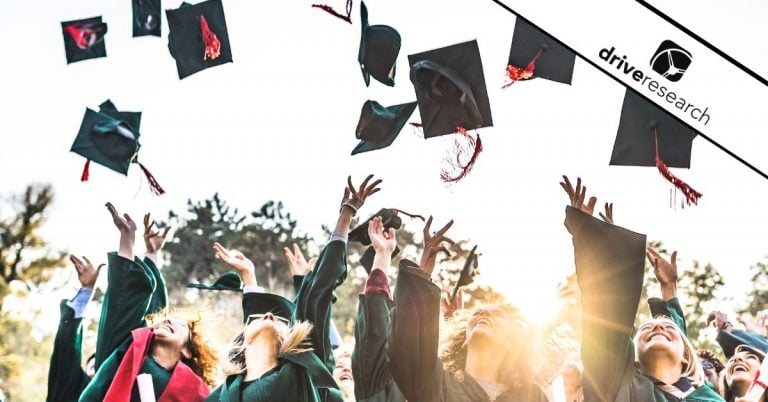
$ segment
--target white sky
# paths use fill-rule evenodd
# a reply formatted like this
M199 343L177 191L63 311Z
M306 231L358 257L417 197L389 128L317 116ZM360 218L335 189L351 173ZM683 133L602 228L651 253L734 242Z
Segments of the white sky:
M58 195L44 233L53 246L98 259L117 246L117 234L103 205L108 200L138 220L145 210L164 218L168 210L185 211L187 199L200 200L218 191L232 205L249 212L271 199L282 200L306 231L319 235L321 224L333 224L346 177L350 172L358 183L369 171L384 179L383 190L367 203L363 216L386 206L434 216L436 225L455 218L450 235L481 244L483 281L495 284L521 305L543 300L572 268L571 241L562 224L566 198L558 184L561 174L581 175L600 202L612 200L617 223L678 249L682 269L693 259L713 263L727 278L729 293L739 302L748 288L749 266L765 256L768 182L700 139L694 140L692 169L674 172L704 194L699 207L669 209L669 185L654 168L608 167L625 88L582 61L577 60L572 87L539 79L501 90L515 18L490 1L367 1L370 23L392 25L403 37L394 89L374 81L366 89L356 60L359 41L359 2L355 0L352 26L310 6L310 1L223 1L234 63L212 68L180 81L167 47L167 24L163 14L163 37L131 38L131 1L111 2L83 0L77 2L0 0L0 30L5 58L0 76L0 108L4 109L0 151L0 194L19 192L30 181L52 182ZM369 98L387 106L416 100L408 75L407 55L474 39L478 39L493 113L494 127L480 130L485 149L469 177L449 189L439 179L440 162L449 144L445 139L423 140L408 126L390 148L350 157L361 105ZM68 151L87 107L94 109L108 97L122 110L142 111L140 158L168 192L160 198L151 195L139 169L134 166L127 178L94 164L88 184L79 181L84 159ZM766 71L768 52L759 38L765 38L764 19L750 9L766 11L758 2L730 2L728 12L715 3L685 0L667 12L681 14L694 31L735 56L750 55L744 62L757 71ZM108 57L66 65L59 22L99 15L110 25L106 40ZM728 140L755 155L747 134ZM181 1L163 1L163 8L176 8ZM329 3L342 10L344 0ZM585 23L580 30L599 29ZM748 127L757 135L764 127ZM409 121L420 121L417 111Z

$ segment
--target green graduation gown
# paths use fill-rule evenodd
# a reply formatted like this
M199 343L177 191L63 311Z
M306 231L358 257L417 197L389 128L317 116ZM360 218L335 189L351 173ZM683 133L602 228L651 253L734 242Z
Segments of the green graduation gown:
M54 343L54 348L50 364L48 382L48 394L45 402L70 402L77 401L82 391L87 386L90 379L82 368L81 364L82 358L82 317L76 319L74 310L67 305L67 299L61 301L60 306L61 316Z
M313 351L295 354L283 354L278 356L278 366L271 370L255 381L243 382L244 374L231 375L226 379L225 383L216 388L205 401L210 402L342 402L343 397L331 375L334 363L329 333L334 288L344 281L346 274L346 243L336 240L328 243L319 256L314 270L304 277L296 295L294 321L307 321L315 325L310 335ZM244 317L248 317L256 309L253 304L258 302L258 296L253 293L244 293L243 298Z
M631 336L642 288L646 240L645 236L601 221L575 208L567 207L565 225L573 237L574 251L578 284L581 290L583 314L582 325L582 358L584 366L583 385L585 402L669 402L682 400L657 388L651 379L641 374L635 365L635 351ZM691 402L724 401L707 383L699 387L682 401Z
M352 368L355 385L355 394L357 402L405 402L405 397L395 383L390 372L390 364L387 350L389 330L391 323L391 312L394 306L393 302L385 292L367 292L359 295L358 312L355 325L355 345L352 357ZM383 272L375 269L371 274L382 275L384 281L388 280Z
M438 356L440 300L441 291L415 263L405 260L401 260L394 300L395 306L392 321L391 343L389 348L391 373L408 402L472 402L489 401L488 396L481 386L469 376L462 372L452 373L445 370ZM548 400L539 387L533 384L525 384L519 387L506 391L497 398L495 402L544 402Z
M141 260L137 258L131 261L121 257L116 253L108 253L108 286L103 301L97 341L96 360L96 373L88 386L83 392L80 398L81 402L102 401L109 388L121 362L132 341L131 330L146 326L145 315L159 311L166 307L167 299L167 288L160 272L152 261L147 258ZM158 370L146 359L140 372L153 374L157 398L162 394L158 390L157 384L167 384L172 374L165 370Z

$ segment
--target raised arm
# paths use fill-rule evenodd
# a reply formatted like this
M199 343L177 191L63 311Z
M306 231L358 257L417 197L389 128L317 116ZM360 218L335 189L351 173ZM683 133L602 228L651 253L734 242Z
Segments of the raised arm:
M144 318L148 312L153 295L156 288L156 279L150 268L142 261L134 257L133 250L136 228L135 222L126 214L120 216L112 204L107 202L107 207L120 234L119 252L108 254L108 286L104 296L98 333L95 365L97 370L110 354L123 342L130 339L130 334L132 330L146 325Z
M356 190L350 178L345 189L335 229L329 242L319 256L315 268L307 274L296 298L296 320L308 321L315 325L311 335L314 350L318 357L326 363L330 371L333 371L334 363L329 331L331 316L331 306L335 298L333 290L346 278L346 242L352 218L363 205L366 199L380 190L378 186L382 180L375 180L370 183L374 176L370 174Z
M687 335L687 325L682 308L677 297L677 291L678 271L676 262L677 250L672 253L669 261L662 257L659 253L649 246L647 248L646 255L654 270L654 275L660 283L662 298L652 298L648 300L649 305L652 317L660 315L666 316L670 318L676 323L683 333Z
M60 305L61 315L50 363L48 382L48 392L46 402L63 401L65 402L76 401L90 380L81 365L82 357L82 319L85 308L91 297L101 266L95 268L87 258L79 259L73 255L69 257L76 270L81 287L71 300L63 300Z
M719 311L712 311L708 316L707 323L712 325L716 328L718 332L716 340L721 347L726 358L730 358L735 353L735 349L740 345L747 345L767 353L768 351L768 340L762 335L757 333L736 329L728 319L727 315Z
M144 231L143 235L145 246L145 257L143 261L155 278L156 284L148 310L149 314L158 313L167 307L168 303L168 295L166 282L157 264L159 258L159 254L162 250L165 244L171 227L167 225L162 232L159 230L154 230L155 223L148 212L144 217Z
M582 325L582 356L584 367L583 385L585 401L613 401L634 370L634 351L631 339L633 325L643 284L643 264L645 257L645 236L597 219L591 216L596 201L593 197L584 205L586 187L582 187L580 178L575 189L571 184L566 176L560 184L569 196L570 204L566 209L565 226L573 237L577 282L581 291L583 312Z
M444 242L450 242L444 235L454 221L451 221L434 234L429 230L432 220L430 216L424 229L424 250L421 258L422 266L416 265L413 261L401 260L394 299L395 306L392 319L391 340L389 347L390 369L397 385L409 402L429 402L441 400L443 368L438 356L440 303L441 289L430 280L437 253L445 249Z

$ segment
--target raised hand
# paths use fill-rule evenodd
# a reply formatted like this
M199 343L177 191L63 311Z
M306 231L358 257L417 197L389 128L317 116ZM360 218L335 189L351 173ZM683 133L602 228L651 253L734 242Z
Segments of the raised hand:
M662 296L664 300L669 300L676 296L678 273L676 262L677 251L675 251L671 254L671 258L669 262L661 256L652 247L647 247L647 251L646 255L654 270L654 274L660 283L662 292Z
M368 229L368 234L372 245L376 253L391 254L395 248L397 243L396 242L395 232L394 228L389 228L388 230L384 230L384 226L382 218L380 216L376 216L369 222Z
M106 206L112 217L115 225L120 231L122 233L135 233L137 226L136 224L126 212L122 217L121 217L115 208L111 203L107 202Z
M464 308L463 295L463 290L459 288L456 295L456 297L452 302L451 299L452 291L450 286L447 286L443 291L441 295L441 303L443 311L443 317L447 319L452 317L455 312L460 310Z
M291 271L292 276L306 276L315 264L317 258L313 258L308 262L306 261L299 247L296 243L292 243L293 253L288 247L284 247L283 251Z
M147 254L155 254L162 250L167 238L167 236L171 228L170 226L165 227L161 235L159 230L153 232L152 230L155 224L149 213L144 215L143 225L144 223L144 233L143 235Z
M431 275L434 270L436 261L436 257L439 252L444 252L450 256L450 253L444 243L454 244L454 241L445 236L444 235L453 224L453 220L450 221L438 231L430 233L430 227L433 219L431 215L425 225L423 232L424 242L423 244L424 248L419 265L421 269Z
M716 329L720 330L726 330L732 327L732 325L729 321L727 315L719 311L713 311L708 314L707 320L707 324L713 324Z
M228 250L216 241L213 246L216 253L216 256L228 265L240 273L243 278L248 274L255 274L255 267L252 261L243 255L240 251L234 250Z
M100 264L97 269L93 265L85 256L82 261L72 254L70 260L73 264L77 273L79 282L83 288L88 288L93 289L101 269L105 264Z
M372 174L368 176L356 190L349 175L347 186L344 191L344 195L341 203L342 211L344 207L350 208L354 216L361 207L362 207L366 199L373 194L379 191L378 185L383 181L379 178L369 185L369 181L373 178Z
M604 209L605 208L604 212L599 213L600 218L607 223L612 224L614 224L613 217L613 211L612 213L613 204L611 203L605 203Z
M571 206L577 208L590 215L592 215L597 201L596 197L590 197L588 203L584 205L584 201L586 196L586 186L582 186L580 178L577 178L577 183L575 189L572 185L567 176L563 175L563 180L560 184L567 194L568 194Z

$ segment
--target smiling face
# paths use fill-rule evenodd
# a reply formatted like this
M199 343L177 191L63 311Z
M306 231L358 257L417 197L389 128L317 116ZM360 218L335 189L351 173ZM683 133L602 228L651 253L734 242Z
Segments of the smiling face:
M508 343L518 337L522 331L521 320L519 316L510 311L498 306L485 306L477 309L467 323L466 332L466 338L469 342L482 339L496 343Z
M348 356L344 356L337 359L336 364L333 371L333 377L340 388L349 387L354 387L354 381L352 371L351 362L351 358Z
M641 365L652 363L661 358L667 359L678 365L682 368L685 357L685 345L682 336L674 322L665 318L657 318L648 321L639 328L635 338L635 345L637 354L637 358Z
M734 355L728 361L725 368L725 380L728 388L732 389L737 396L743 396L743 394L748 388L752 382L760 366L762 360L762 356L751 348L739 347Z
M167 317L155 319L152 326L154 336L153 343L161 344L182 351L183 354L186 349L186 346L190 339L190 328L187 320Z

